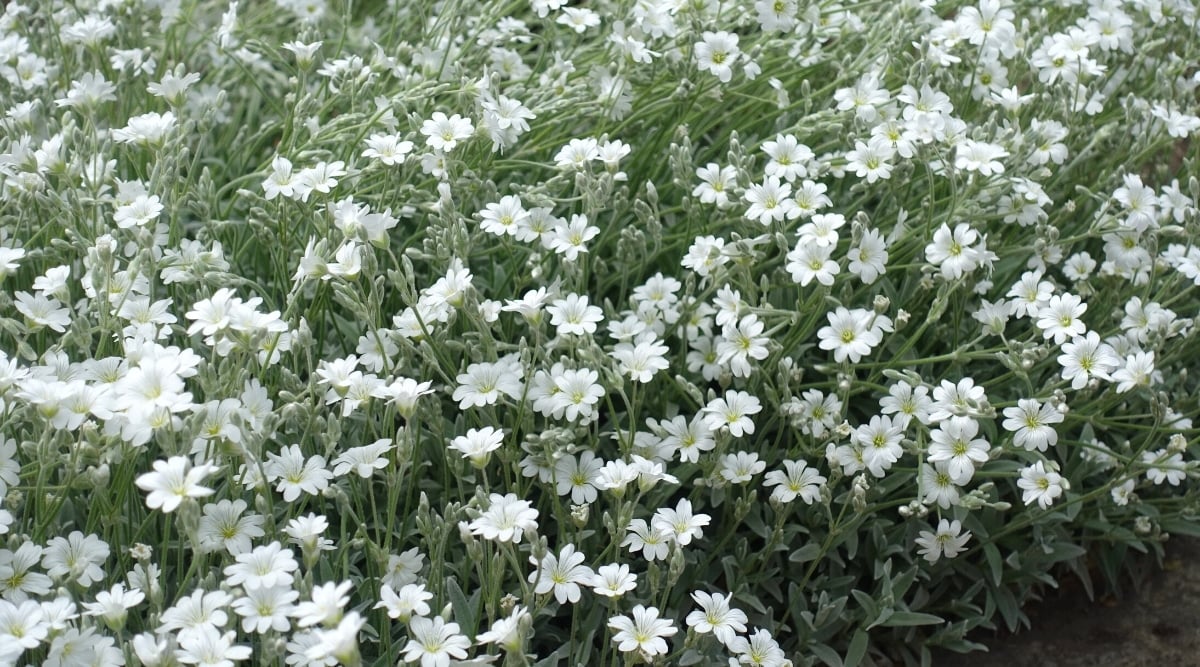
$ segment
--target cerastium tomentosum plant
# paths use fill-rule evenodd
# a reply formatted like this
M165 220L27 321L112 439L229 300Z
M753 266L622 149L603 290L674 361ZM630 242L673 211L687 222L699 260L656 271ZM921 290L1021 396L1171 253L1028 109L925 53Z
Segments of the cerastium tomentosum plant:
M0 664L109 665L835 665L929 663L931 648L978 650L978 630L1028 625L1020 606L1067 575L1092 588L1117 586L1128 553L1160 553L1170 533L1197 533L1196 318L1200 280L1197 161L1200 11L1191 0L799 2L795 0L396 1L12 0L0 20L0 534Z

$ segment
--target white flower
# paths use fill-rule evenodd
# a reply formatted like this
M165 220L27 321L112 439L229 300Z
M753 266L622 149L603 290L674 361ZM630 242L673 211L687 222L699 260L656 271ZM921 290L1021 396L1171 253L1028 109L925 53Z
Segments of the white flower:
M900 443L903 437L903 424L899 422L894 423L890 416L872 416L868 424L860 425L851 435L851 441L862 449L862 457L869 471L876 477L883 477L885 473L904 453Z
M446 623L440 615L431 619L424 617L412 617L409 626L409 640L404 649L403 661L411 663L419 661L422 667L449 667L451 659L465 659L471 641L461 633L457 623Z
M572 503L577 505L590 504L596 500L600 473L604 466L604 461L597 458L591 450L585 450L577 457L571 454L564 455L555 463L553 477L558 495L570 494Z
M949 472L949 461L939 461L932 463L925 463L921 469L920 485L923 490L922 502L928 504L935 503L944 510L959 504L960 498L959 489L955 484Z
M942 518L935 532L927 531L921 531L919 536L916 540L917 545L921 547L918 551L928 562L933 563L940 559L943 555L948 558L953 558L966 549L965 545L971 536L970 531L962 532L961 522L957 520L952 521Z
M615 599L636 588L637 575L632 573L628 564L618 564L614 563L601 566L596 570L591 584L594 593Z
M249 659L252 652L250 647L235 644L236 632L232 630L223 633L212 626L206 625L199 628L182 632L178 634L179 648L176 653L177 660L186 664L200 665L206 667L231 665L235 662Z
M922 384L915 388L906 381L902 380L895 383L889 387L889 395L880 400L881 414L897 414L908 419L915 419L923 424L928 424L930 420L930 411L934 401L929 396L929 389Z
M948 461L947 470L953 482L958 485L963 485L970 481L974 473L976 465L986 462L989 457L989 443L981 438L975 438L979 428L978 423L972 418L955 416L940 423L938 428L930 433L931 442L929 446L927 460L931 462Z
M162 114L154 112L132 117L128 121L127 125L123 128L112 130L112 140L123 143L152 144L160 142L166 134L175 127L176 119L172 112L168 111Z
M1102 342L1097 332L1091 330L1084 336L1077 336L1062 346L1063 353L1056 359L1062 367L1061 376L1064 380L1070 380L1072 388L1076 390L1083 389L1091 378L1111 379L1110 373L1121 365L1121 360L1111 345Z
M500 237L505 235L516 236L519 229L529 217L529 213L525 210L518 196L509 195L501 198L500 202L487 204L484 210L480 212L481 220L481 230Z
M429 614L430 608L427 601L433 598L433 594L427 591L423 585L414 583L409 583L402 586L397 593L390 584L384 584L381 588L380 601L373 607L385 609L389 617L406 623L414 617L423 617Z
M363 157L375 159L387 166L393 166L404 163L405 158L414 148L413 142L400 139L397 135L383 134L372 134L366 141L367 149L362 152Z
M489 631L476 635L476 642L480 644L495 644L510 653L520 651L523 639L522 622L531 618L529 611L524 606L516 605L508 616L496 620Z
M598 142L595 138L588 137L583 139L573 138L557 152L554 159L557 167L561 169L576 170L583 170L589 162L598 160L600 156Z
M1127 356L1124 364L1113 373L1112 380L1117 383L1117 393L1123 393L1139 386L1146 387L1163 382L1162 372L1155 370L1155 352L1150 352L1139 351Z
M333 475L326 467L326 462L323 456L318 455L305 459L299 445L295 444L282 448L279 454L267 452L268 461L264 466L267 482L277 482L276 490L283 494L283 499L289 503L298 499L302 491L316 496L327 488Z
M1004 173L1004 166L999 160L1004 157L1008 157L1009 153L1000 146L995 144L968 139L957 145L955 167L964 170L977 172L984 176Z
M771 500L782 503L790 503L798 497L807 504L812 504L820 499L820 493L827 480L803 460L796 461L788 459L783 461L784 470L774 470L767 473L764 479L764 486L774 487L771 494Z
M465 435L454 438L450 443L449 448L457 451L477 468L484 468L490 457L490 453L503 445L504 431L489 426L482 429L469 429Z
M263 182L264 198L269 201L281 195L291 198L295 196L295 184L293 174L293 164L286 158L277 155L272 159L271 173Z
M454 149L458 143L471 137L474 133L474 127L471 120L457 114L447 117L445 113L439 111L433 113L431 118L424 121L420 130L422 134L426 136L426 144L437 151L448 152Z
M865 356L871 353L872 349L882 342L882 335L871 325L872 313L862 309L849 310L840 306L834 311L827 314L828 325L817 331L820 349L833 351L835 360L840 363L847 361L857 363Z
M616 631L613 636L613 641L618 643L618 649L623 652L639 652L651 657L667 653L669 648L664 638L675 635L678 630L669 619L659 619L659 610L654 607L647 608L639 604L632 609L633 618L622 615L611 618L608 623L608 627Z
M929 422L936 423L957 416L979 416L983 407L988 401L983 387L975 385L973 378L967 377L960 379L956 384L944 379L933 391L933 402L930 407Z
M215 551L223 549L234 555L251 550L252 538L262 537L265 533L263 529L264 517L257 514L242 516L248 506L245 500L239 499L232 501L224 499L216 503L209 503L204 506L198 532L201 545L206 551Z
M746 218L757 221L767 227L774 221L781 221L785 219L794 219L799 216L800 212L794 200L790 198L791 190L791 185L774 176L767 176L762 183L750 186L743 196L750 206L744 214Z
M235 600L232 606L235 612L242 617L242 630L247 633L253 632L263 634L272 631L282 633L290 632L291 626L289 616L294 610L294 602L299 598L299 593L291 588L290 583L269 587L250 587L245 589L243 597Z
M766 466L765 462L761 461L756 453L741 451L724 455L720 462L720 476L730 483L741 484L750 482L753 476L763 472Z
M504 495L494 493L489 495L489 507L470 523L471 533L489 540L518 543L525 532L536 532L538 512L526 501L511 493Z
M225 580L230 586L242 586L246 589L281 586L289 586L293 583L294 573L298 570L299 566L290 549L284 549L277 540L265 545L256 547L251 551L237 554L235 563L224 568Z
M739 609L731 607L732 594L720 595L697 590L690 595L701 608L690 612L686 618L686 623L698 633L711 633L728 648L738 633L746 632L747 615Z
M611 356L618 362L618 370L622 373L627 374L633 382L649 383L656 373L669 368L669 363L665 356L670 350L659 341L653 332L647 332L639 337L635 343L622 342L615 346Z
M1057 443L1058 434L1050 424L1064 422L1064 415L1050 403L1043 404L1035 399L1018 399L1018 406L1006 408L1003 413L1006 418L1003 423L1003 427L1014 434L1014 444L1031 451L1035 450L1043 451Z
M707 70L717 77L723 83L728 83L732 76L732 67L736 62L740 53L738 46L739 37L735 34L723 31L714 32L704 31L701 36L703 41L694 44L694 52L698 67L702 70Z
M762 149L771 159L763 169L766 176L777 176L789 182L807 176L807 162L815 158L812 150L807 146L798 142L795 136L789 135L777 135L775 139L763 143Z
M1179 486L1187 477L1187 468L1181 453L1172 453L1167 450L1159 450L1151 452L1143 452L1142 457L1143 463L1147 464L1146 473L1147 479L1156 484L1168 483L1172 486Z
M935 232L931 243L926 246L925 251L927 261L940 269L943 278L956 280L978 267L983 258L978 250L971 247L979 238L979 234L966 223L958 223L953 231L944 222Z
M704 513L693 514L691 502L687 498L683 498L678 501L676 508L661 508L656 511L651 521L651 526L670 534L675 542L681 546L687 546L692 540L703 536L703 527L709 525L711 517Z
M714 204L719 208L725 208L730 206L728 195L730 189L736 185L737 173L736 167L730 166L721 167L716 163L708 163L707 165L696 169L696 176L702 181L693 190L692 195L700 198L701 203Z
M1017 483L1023 491L1023 502L1027 505L1037 502L1042 509L1048 509L1053 502L1069 488L1069 483L1058 472L1045 470L1043 461L1039 461L1023 469Z
M159 621L158 632L182 631L181 634L207 627L215 630L227 625L229 618L225 609L234 599L231 595L223 591L205 591L197 588L189 595L178 600L174 606L164 611Z
M349 592L352 586L352 581L338 582L327 582L312 589L310 599L297 605L291 613L292 618L297 619L297 625L301 627L308 627L335 622L341 617L343 610L349 601Z
M855 141L855 148L846 154L846 170L855 172L857 176L866 178L868 183L874 183L879 179L889 179L893 166L890 162L895 153L895 149L889 144L873 137L867 144L861 141Z
M800 239L795 247L786 255L787 263L784 267L791 275L793 281L803 286L808 286L814 279L822 285L831 286L834 282L834 276L840 272L839 264L831 258L834 246L817 243L810 237L805 236Z
M713 398L702 410L706 425L713 431L728 430L731 435L738 437L754 433L756 427L750 417L762 411L762 405L756 397L746 392L734 390L727 390L724 397Z
M176 509L185 498L201 498L215 493L212 489L199 485L206 476L217 471L217 467L207 463L193 466L188 458L183 456L174 456L165 461L160 460L153 462L154 472L146 473L138 477L135 482L138 487L149 492L145 502L150 509L160 509L165 513L169 513Z
M628 545L630 553L641 552L646 561L665 560L670 552L671 534L665 530L651 526L644 519L635 519L629 523L627 534L619 545L623 547Z
M17 291L14 303L15 307L26 319L33 329L44 326L63 334L72 320L70 310L62 305L57 299L50 298L41 293L30 294L23 291Z
M1084 335L1087 329L1086 325L1079 319L1087 309L1087 304L1082 302L1080 297L1070 294L1052 295L1044 305L1037 308L1037 326L1042 329L1043 337L1047 339L1053 338L1055 345L1061 345L1069 339Z
M480 407L496 403L502 394L515 400L521 398L522 382L507 363L473 363L468 366L466 373L460 374L455 378L459 385L453 392L453 399L459 402L459 409L464 410L469 407Z
M540 562L531 556L530 561L538 568L528 576L530 583L535 583L534 594L543 595L553 591L556 600L561 604L579 602L581 595L580 584L587 586L593 581L595 574L590 567L584 565L585 557L582 553L576 552L573 544L567 544L558 555L547 553Z
M600 233L599 227L589 224L587 216L579 214L572 214L570 221L559 220L548 234L542 237L543 241L552 250L564 256L564 260L568 262L576 262L579 254L587 252L586 243Z
M9 600L0 600L0 644L6 647L0 649L0 659L8 658L15 660L24 650L36 648L47 636L51 628L46 621L40 604L34 600L23 600L19 605ZM13 653L8 652L9 646L18 649Z
M164 208L157 195L140 195L132 202L118 207L114 214L114 221L119 229L128 229L134 227L144 227L157 220Z
M857 276L866 284L874 283L887 270L888 256L888 248L882 234L876 229L867 229L858 241L858 245L849 249L850 265L846 266L846 270Z
M337 478L353 472L363 479L369 479L375 470L382 470L388 466L389 461L385 456L393 447L391 438L384 438L364 446L356 447L347 450L333 461L333 475Z
M587 335L596 332L597 324L603 320L603 311L598 307L589 304L588 296L571 293L564 298L553 301L551 305L547 307L547 311L551 316L551 324L555 326L559 335Z
M785 653L767 630L763 629L758 629L748 637L736 636L730 643L728 647L729 651L738 656L733 664L744 665L754 665L764 667L785 667L788 663Z

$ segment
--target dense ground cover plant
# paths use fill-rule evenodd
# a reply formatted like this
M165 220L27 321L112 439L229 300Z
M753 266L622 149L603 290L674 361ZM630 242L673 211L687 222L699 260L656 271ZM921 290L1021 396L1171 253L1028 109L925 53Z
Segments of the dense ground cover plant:
M821 2L684 0L364 2L45 1L7 2L0 24L0 193L0 663L62 665L369 665L852 664L929 661L929 647L976 650L969 631L1026 624L1020 605L1068 575L1092 586L1116 585L1127 553L1159 551L1170 533L1197 532L1195 325L1200 279L1195 152L1200 15L1187 0Z

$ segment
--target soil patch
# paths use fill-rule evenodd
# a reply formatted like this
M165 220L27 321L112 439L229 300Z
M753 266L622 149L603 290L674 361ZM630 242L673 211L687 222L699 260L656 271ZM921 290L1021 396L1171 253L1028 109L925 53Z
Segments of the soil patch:
M1200 667L1200 540L1192 538L1175 538L1167 543L1163 568L1159 570L1151 558L1138 564L1133 573L1137 586L1126 587L1124 598L1102 597L1090 601L1080 587L1064 585L1065 591L1027 608L1033 626L1031 630L1005 636L975 636L974 640L989 645L990 652L961 655L944 652L935 653L933 665L939 667Z

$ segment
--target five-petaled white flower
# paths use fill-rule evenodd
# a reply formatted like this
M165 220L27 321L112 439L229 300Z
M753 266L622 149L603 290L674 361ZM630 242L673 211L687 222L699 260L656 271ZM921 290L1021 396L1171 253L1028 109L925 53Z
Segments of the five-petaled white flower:
M138 487L150 493L146 499L147 506L152 509L160 509L167 514L174 511L185 498L197 498L209 496L215 491L200 484L205 478L219 469L215 466L207 463L194 466L186 456L174 456L165 461L161 460L153 462L154 472L145 473L137 478L135 482Z
M667 653L669 648L664 638L675 635L678 630L669 619L661 619L657 608L644 606L639 604L632 609L632 618L622 615L611 618L607 626L616 631L613 635L613 641L618 642L618 649L623 652L639 651L650 657Z

